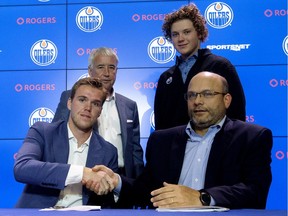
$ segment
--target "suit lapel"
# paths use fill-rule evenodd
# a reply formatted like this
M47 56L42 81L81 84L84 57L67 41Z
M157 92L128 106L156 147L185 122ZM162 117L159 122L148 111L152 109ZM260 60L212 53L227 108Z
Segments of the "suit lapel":
M116 107L117 109L120 122L121 136L123 148L123 157L125 154L125 152L127 140L127 133L125 133L127 130L127 117L125 109L126 108L125 104L123 100L120 96L119 94L115 93L115 99Z
M95 166L97 164L102 164L104 155L103 153L100 153L102 146L99 139L97 137L94 130L90 141L88 153L87 157L86 166L91 168Z
M171 182L175 184L177 184L179 180L183 163L184 159L185 152L188 136L185 131L186 126L182 126L178 131L176 135L177 137L173 140L178 141L172 143L170 155L171 161L170 166L172 167L169 169L170 175L169 173L169 178L171 178Z
M67 122L65 121L63 121L59 127L57 134L53 134L52 144L55 157L55 162L62 163L66 163L68 162L69 148L68 133L67 126Z
M212 144L212 146L210 152L209 158L206 171L205 183L205 187L209 187L211 184L209 183L215 182L215 179L218 179L219 172L218 172L220 164L221 159L225 153L231 142L232 136L231 132L229 134L229 130L231 123L227 118L221 129L216 135Z

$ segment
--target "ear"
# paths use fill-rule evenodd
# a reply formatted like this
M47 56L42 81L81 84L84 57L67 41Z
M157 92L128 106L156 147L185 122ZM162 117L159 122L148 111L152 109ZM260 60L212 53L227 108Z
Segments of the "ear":
M228 109L232 101L232 97L231 94L227 93L228 94L224 95L223 101L224 99L225 108Z
M70 97L69 98L67 102L67 107L71 112L71 105L72 101Z
M92 77L92 71L90 67L88 69L88 73L89 77Z
M98 114L97 119L101 114L103 109L102 106Z

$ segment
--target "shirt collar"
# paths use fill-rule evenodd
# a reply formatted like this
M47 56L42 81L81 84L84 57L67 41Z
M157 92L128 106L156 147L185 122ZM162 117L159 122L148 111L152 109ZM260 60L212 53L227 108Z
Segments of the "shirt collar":
M115 98L115 92L113 88L112 89L112 94L108 97L106 98L105 102L109 102L113 100L115 100L116 96Z
M67 123L68 135L68 140L71 141L69 140L73 139L77 140L71 130L69 126L69 123ZM87 140L81 145L86 144L88 146L89 146L92 135L92 130L91 133Z
M178 67L181 63L186 62L190 62L196 60L197 60L198 56L198 51L193 55L188 58L189 59L183 60L181 56L176 56L176 64Z
M208 128L210 129L211 127L211 129L216 128L220 130L222 128L226 118L226 115L225 115L220 122L214 125L212 125ZM188 133L189 138L193 133L196 134L194 130L191 125L193 123L189 122L187 125L186 130L187 135Z

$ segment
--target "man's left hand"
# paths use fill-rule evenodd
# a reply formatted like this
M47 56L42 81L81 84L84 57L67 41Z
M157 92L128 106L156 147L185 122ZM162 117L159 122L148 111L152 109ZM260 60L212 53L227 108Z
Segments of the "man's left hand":
M152 201L154 207L164 208L175 207L185 207L198 206L202 206L202 204L199 199L200 195L199 191L190 188L186 186L181 185L169 184L165 182L162 184L165 186L151 192L152 197L151 199L151 203Z

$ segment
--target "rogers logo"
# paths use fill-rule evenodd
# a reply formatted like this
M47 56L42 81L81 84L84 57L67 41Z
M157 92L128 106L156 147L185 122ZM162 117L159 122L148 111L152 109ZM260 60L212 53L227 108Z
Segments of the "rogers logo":
M288 80L283 80L271 79L269 83L271 87L275 88L276 87L280 87L278 86L283 87L281 86L287 87L288 85Z
M133 85L136 90L145 89L156 89L158 84L158 82L144 82L142 83L138 81L133 84L135 85Z
M14 88L16 92L27 91L54 91L56 89L55 84L16 84Z
M279 160L284 160L282 159L288 158L288 152L284 153L286 152L280 150L275 153L275 157Z
M86 55L90 55L91 53L95 48L84 48L80 47L76 50L76 54L79 56L82 56L86 54ZM117 55L117 48L112 48L112 49Z
M288 11L287 9L275 10L267 9L264 11L264 15L267 17L278 16L287 16L288 12Z
M55 24L56 22L56 17L28 17L26 18L21 17L17 18L16 22L18 25L29 24Z
M156 21L160 20L163 21L165 17L165 14L134 14L133 16L132 14L132 19L134 22L143 21Z

